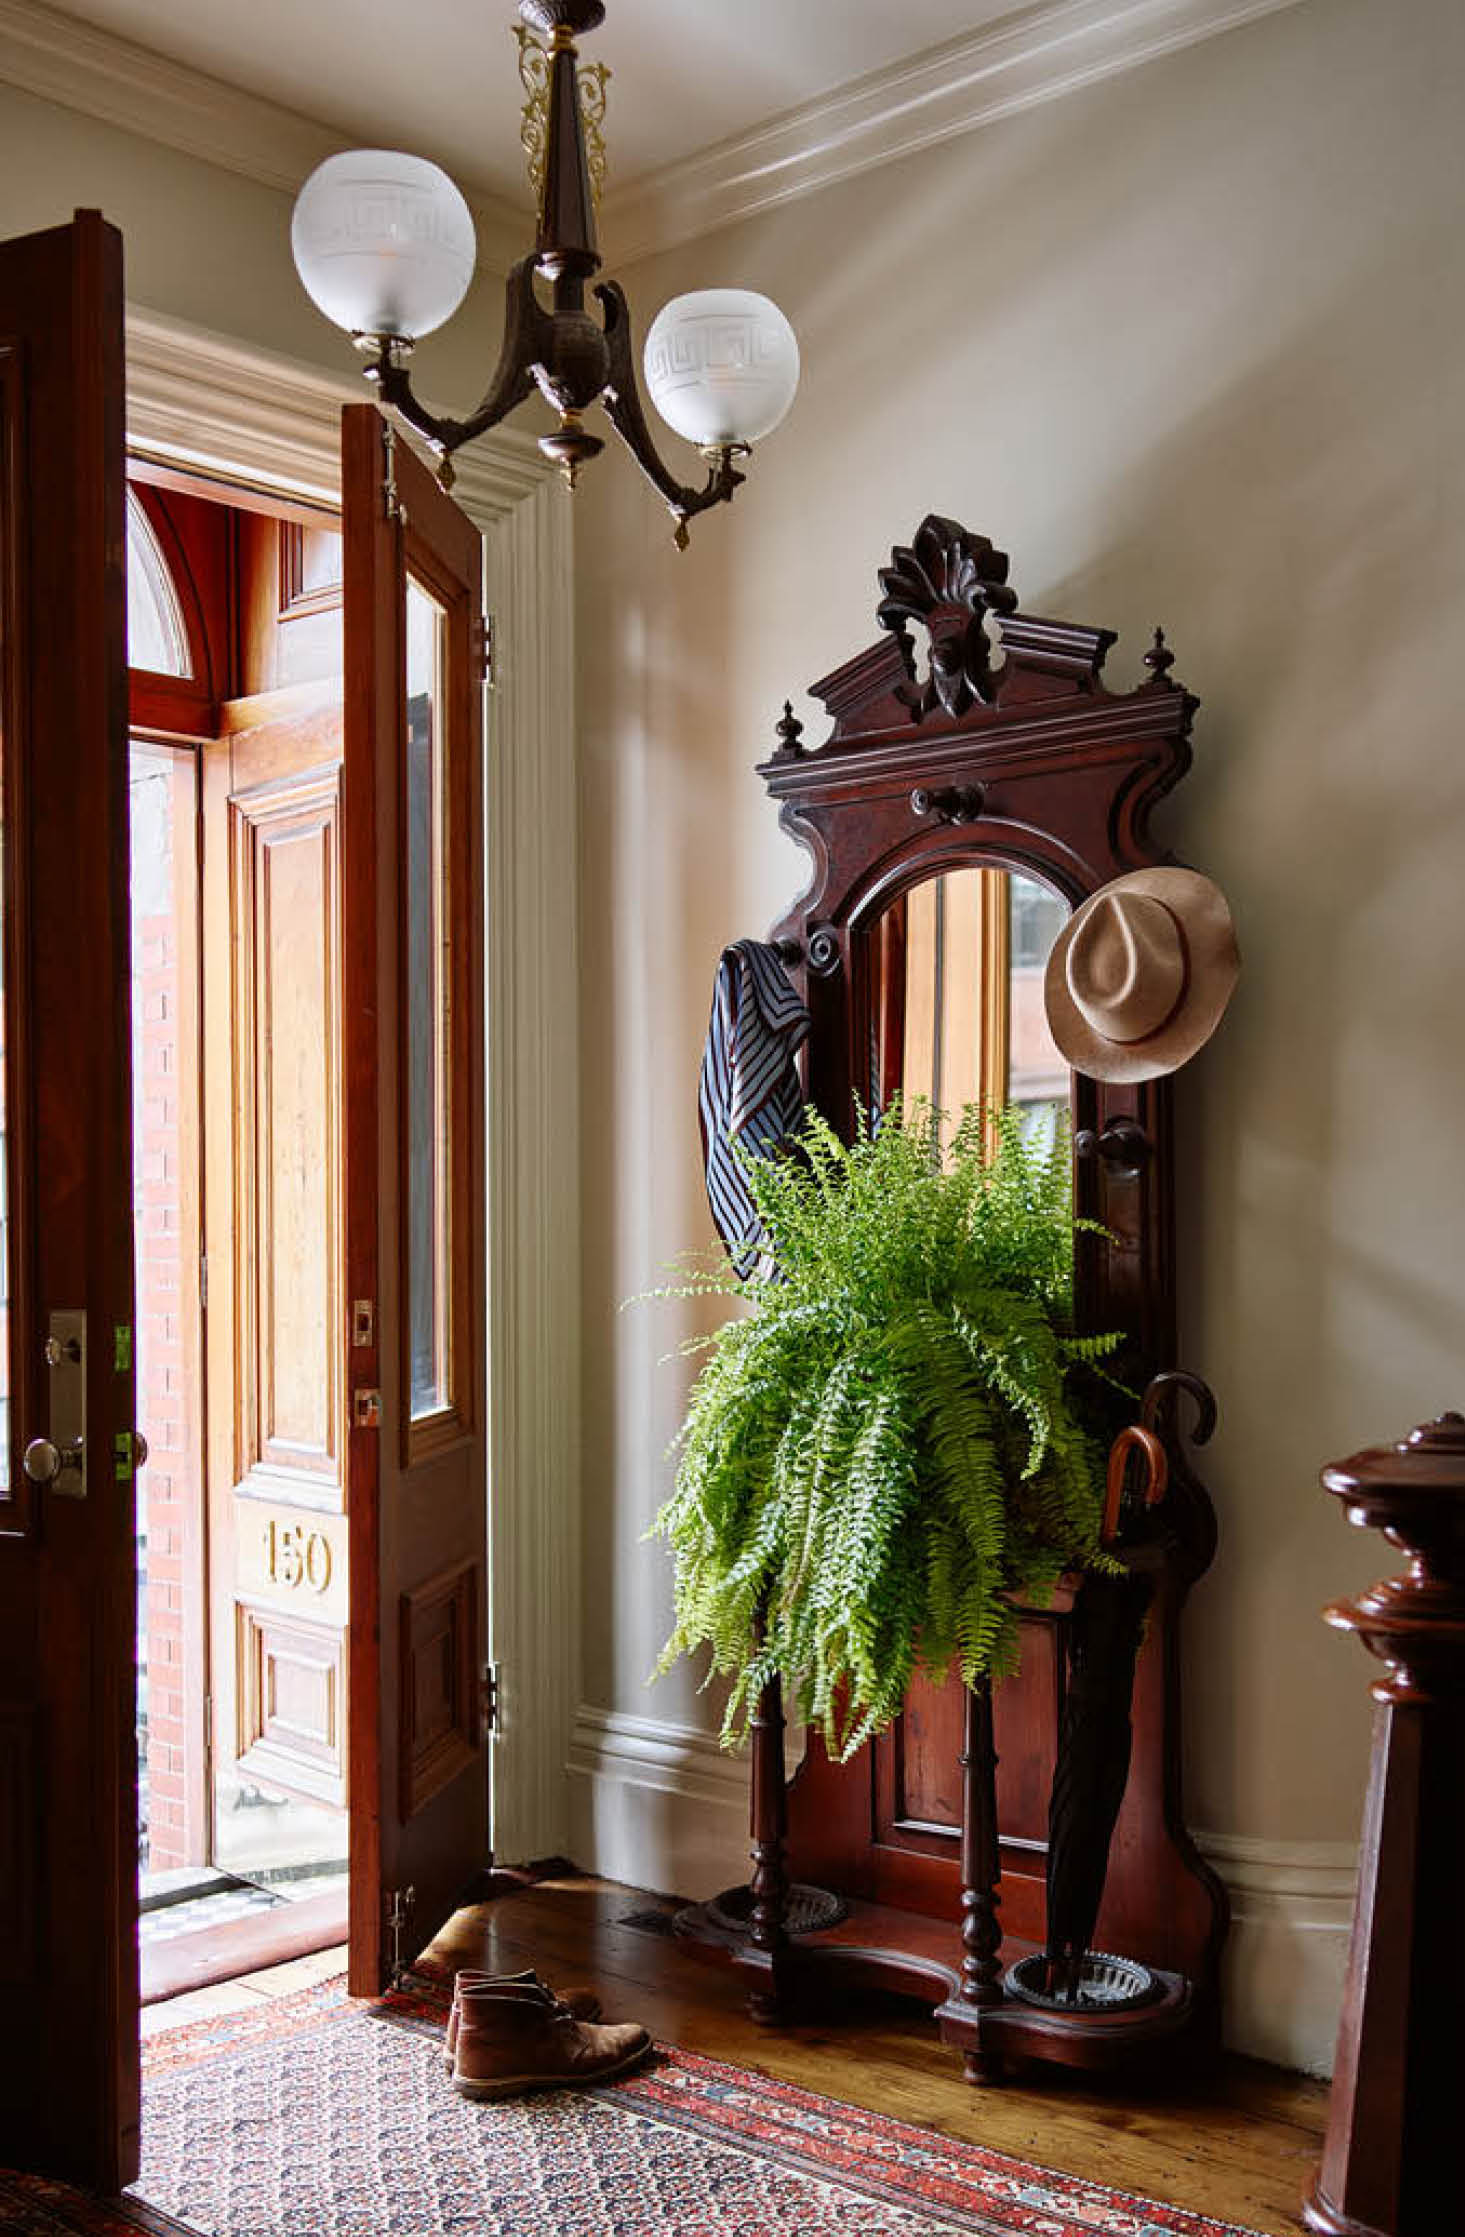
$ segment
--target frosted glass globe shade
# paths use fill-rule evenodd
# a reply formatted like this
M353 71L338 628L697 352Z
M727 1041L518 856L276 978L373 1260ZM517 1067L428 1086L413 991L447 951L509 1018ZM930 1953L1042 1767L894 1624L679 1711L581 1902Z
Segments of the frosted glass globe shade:
M658 313L647 336L643 363L647 389L659 413L676 432L700 447L755 443L778 427L794 400L800 373L799 350L792 326L774 303L758 293L731 289L698 291L674 298Z
M472 279L477 251L473 220L463 196L445 172L429 161L399 152L362 149L329 156L307 179L295 203L291 232L295 263L305 289L324 315L348 332L416 338L437 329L460 305Z

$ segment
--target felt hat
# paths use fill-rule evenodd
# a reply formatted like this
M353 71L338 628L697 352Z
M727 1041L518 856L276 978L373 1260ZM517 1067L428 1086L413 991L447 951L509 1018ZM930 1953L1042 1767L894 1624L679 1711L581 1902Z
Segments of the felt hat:
M1199 1051L1219 1023L1237 982L1239 955L1229 907L1217 885L1197 872L1177 867L1157 867L1124 874L1095 893L1075 911L1052 949L1044 980L1047 1017L1054 1042L1072 1068L1098 1081L1135 1083L1174 1072Z

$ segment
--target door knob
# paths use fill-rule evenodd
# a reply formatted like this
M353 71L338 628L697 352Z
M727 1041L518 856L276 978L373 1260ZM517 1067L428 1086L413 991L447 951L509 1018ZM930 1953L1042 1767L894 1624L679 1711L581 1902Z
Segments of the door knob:
M28 1478L39 1487L54 1484L68 1471L81 1472L83 1464L83 1439L75 1438L60 1446L48 1439L34 1439L26 1448L23 1457L23 1467Z

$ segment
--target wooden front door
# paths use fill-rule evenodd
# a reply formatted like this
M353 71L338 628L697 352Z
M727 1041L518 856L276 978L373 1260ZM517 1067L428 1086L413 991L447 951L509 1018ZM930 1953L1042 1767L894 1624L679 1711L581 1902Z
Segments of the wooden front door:
M344 888L347 1379L350 1416L351 1990L366 1995L428 1940L489 1860L487 1764L481 1693L486 1638L485 1233L483 1114L483 832L480 536L369 404L343 412L345 636Z
M204 1031L213 1861L229 1872L315 1902L324 1939L346 1915L348 1564L343 1230L341 886L341 691L339 675L311 686L268 691L223 706L223 735L203 747Z
M123 298L121 238L90 212L69 226L0 246L0 764L3 776L0 1238L0 2016L0 2158L112 2189L135 2175L138 2127L134 1469L127 696L124 560Z

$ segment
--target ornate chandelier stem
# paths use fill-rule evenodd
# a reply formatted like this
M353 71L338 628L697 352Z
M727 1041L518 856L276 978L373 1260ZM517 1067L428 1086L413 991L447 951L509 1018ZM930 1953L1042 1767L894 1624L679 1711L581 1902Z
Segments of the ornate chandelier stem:
M675 519L677 545L685 547L690 518L732 497L745 478L734 463L783 417L798 381L797 347L786 320L765 298L732 290L679 298L653 327L647 365L654 400L676 430L697 444L710 467L702 487L680 481L656 451L639 393L626 297L613 282L595 287L603 323L587 308L586 293L600 266L594 195L603 164L604 67L579 72L576 38L604 21L604 0L520 0L521 75L530 96L522 138L539 179L535 247L506 276L504 336L492 380L474 412L462 419L435 414L415 395L409 365L414 335L432 331L461 300L473 272L472 217L450 179L421 158L376 154L329 157L303 189L294 225L297 264L320 308L352 333L377 397L436 454L444 487L452 483L452 454L506 418L537 386L559 422L538 444L573 486L580 466L605 447L583 424L583 415L597 403Z

